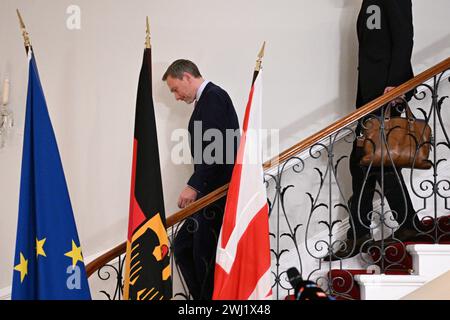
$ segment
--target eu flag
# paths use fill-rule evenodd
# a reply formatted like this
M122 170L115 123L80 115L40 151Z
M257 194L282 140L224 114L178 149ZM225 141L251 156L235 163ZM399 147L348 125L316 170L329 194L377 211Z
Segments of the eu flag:
M62 165L54 133L48 112L34 56L30 48L29 57L29 75L22 162L18 221L12 292L12 299L55 299L59 300L80 299L91 299L79 240Z

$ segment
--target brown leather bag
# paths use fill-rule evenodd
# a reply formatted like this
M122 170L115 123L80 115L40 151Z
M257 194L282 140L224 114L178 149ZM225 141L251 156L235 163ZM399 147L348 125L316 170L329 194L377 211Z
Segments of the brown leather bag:
M384 125L385 129L383 139L385 143L380 143L380 118L370 118L364 122L363 127L362 137L358 137L358 146L363 147L363 156L360 161L360 165L367 166L381 167L383 149L383 166L390 167L394 165L397 168L431 169L432 163L428 159L431 146L431 127L423 120L415 118L406 100L403 104L406 112L406 118L398 116L391 117L391 110L392 104L388 105L385 112Z

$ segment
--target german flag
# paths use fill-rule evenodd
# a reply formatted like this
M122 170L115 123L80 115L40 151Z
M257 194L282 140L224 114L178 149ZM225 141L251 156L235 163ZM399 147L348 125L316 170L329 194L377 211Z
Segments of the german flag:
M131 186L128 235L126 257L126 267L124 283L124 299L129 300L155 300L170 299L172 295L172 287L168 239L166 231L164 203L161 176L157 134L152 93L151 48L145 48L138 88L136 108Z

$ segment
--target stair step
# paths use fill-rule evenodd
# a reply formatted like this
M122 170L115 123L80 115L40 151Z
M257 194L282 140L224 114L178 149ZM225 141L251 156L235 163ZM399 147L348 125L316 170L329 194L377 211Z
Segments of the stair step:
M409 242L403 244L399 243L393 246L392 250L397 256L390 255L389 250L387 251L388 259L393 259L396 257L402 257L400 263L394 267L400 266L400 269L386 270L385 274L380 275L364 269L345 270L331 270L329 274L332 278L333 290L336 293L337 299L374 300L382 299L393 300L398 299L417 289L425 283L450 269L450 247L449 243L442 244L416 243ZM392 264L389 267L393 268L394 264Z
M433 245L416 244L412 245L408 245L406 249L412 257L414 268L414 274L424 276L430 279L433 279L450 270L450 245Z
M365 269L346 269L342 270L338 269L334 269L329 272L329 274L332 280L333 290L336 296L336 300L360 300L361 298L360 285L354 280L357 275L374 275L373 271L369 271ZM391 270L386 273L392 275L410 275L409 270Z
M399 243L391 244L386 246L385 251L384 268L386 269L393 268L398 269L409 270L413 269L413 260L411 256L405 250L408 245L413 245L418 243L412 242L407 242L403 243ZM380 249L378 248L373 248L370 250L370 254L373 260L381 268ZM422 242L419 244L427 244L426 242ZM431 242L428 243L431 244Z
M437 218L437 223L435 218L428 217L422 220L419 229L424 234L417 236L414 242L404 242L388 243L393 240L388 238L387 237L385 245L385 258L380 260L380 248L372 248L369 252L373 259L380 268L382 263L384 264L384 269L387 270L391 268L396 269L404 269L406 270L413 269L413 257L405 250L407 245L420 244L434 244L434 243L429 236L437 236L440 244L450 244L450 216L446 215ZM432 229L437 227L437 231ZM438 235L433 235L435 231Z
M330 270L329 274L331 278L332 287L337 300L360 300L360 288L354 280L354 276L361 274L370 274L372 273L366 270L347 270Z
M383 262L385 274L379 275L364 269L333 269L328 273L332 280L332 288L337 300L352 299L358 300L386 299L392 300L398 299L415 290L425 283L450 269L450 216L443 216L438 218L438 223L432 218L424 219L420 228L421 232L432 232L439 224L438 235L440 244L436 245L425 236L421 236L416 242L392 243L386 246L384 259L380 259L380 249L374 247L370 251L370 256L380 268Z
M418 245L425 246L431 246L435 245L434 243L425 241L419 242L413 242L397 243L388 245L385 249L386 255L384 261L384 265L386 271L390 268L409 270L411 269L414 270L413 264L413 258L410 253L407 249L408 246ZM372 248L370 252L373 260L380 268L382 260L380 258L380 249L376 248ZM449 247L450 242L445 242L441 242L440 246L441 245Z
M426 277L417 275L394 275L383 274L379 275L356 275L355 280L358 284L360 288L360 295L362 300L397 300L416 290L426 283L430 279Z

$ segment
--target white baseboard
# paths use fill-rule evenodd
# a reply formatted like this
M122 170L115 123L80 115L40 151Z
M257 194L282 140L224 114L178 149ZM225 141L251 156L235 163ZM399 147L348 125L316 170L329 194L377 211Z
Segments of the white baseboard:
M4 288L0 289L0 300L11 300L11 293L12 287L11 286Z
M361 291L361 300L397 300L416 290L422 286L427 282L427 278L416 275L356 275L354 280L359 284Z

